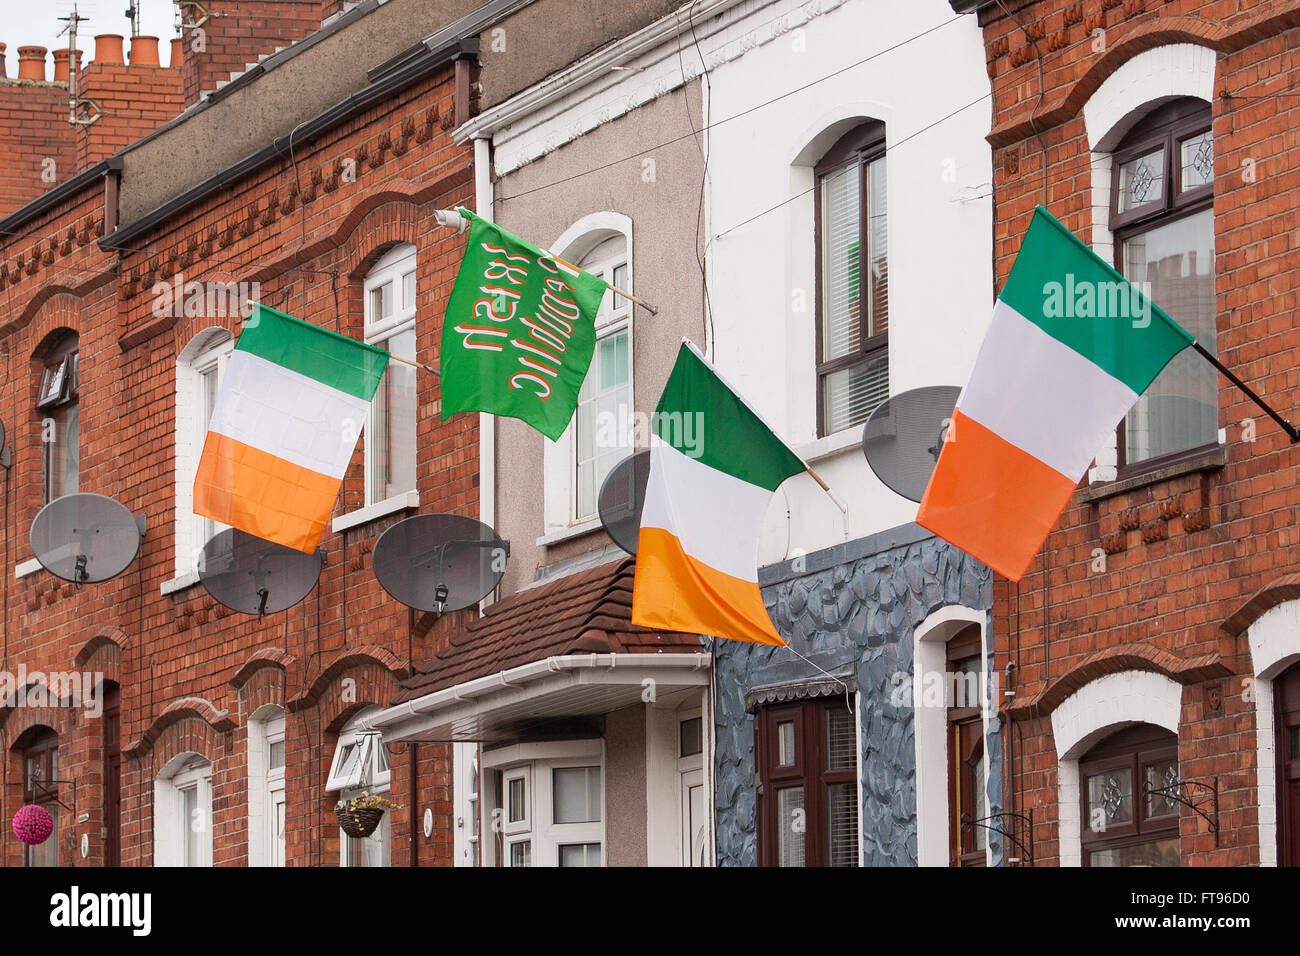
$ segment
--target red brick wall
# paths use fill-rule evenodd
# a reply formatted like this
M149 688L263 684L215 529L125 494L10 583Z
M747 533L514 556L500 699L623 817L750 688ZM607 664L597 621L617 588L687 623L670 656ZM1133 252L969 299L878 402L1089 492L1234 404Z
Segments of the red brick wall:
M103 113L95 123L77 128L78 169L85 169L162 126L180 113L183 106L180 69L156 66L90 63L80 72L79 95L94 100Z
M89 188L28 228L31 235L0 237L0 360L5 363L0 407L16 460L6 476L6 569L1 586L5 670L95 670L122 685L122 854L125 865L148 865L153 859L153 779L172 756L195 750L214 766L214 862L237 865L247 861L247 718L264 703L286 709L289 865L336 865L338 828L324 787L338 731L363 705L388 702L412 655L417 665L462 622L457 614L436 623L393 602L374 579L368 557L375 540L399 515L324 537L328 558L317 590L300 606L262 620L224 612L198 585L164 596L159 587L174 576L175 375L177 355L202 328L236 319L155 318L150 290L155 280L257 280L267 304L358 338L362 335L361 284L368 267L396 242L412 242L418 249L417 347L422 360L437 362L442 311L458 265L464 238L435 226L434 209L473 203L472 152L448 140L454 93L451 66L300 149L298 178L287 162L262 169L164 224L119 253L103 253L93 240L102 227L102 188ZM41 501L40 428L32 354L49 333L64 326L79 331L81 354L81 489L114 496L150 522L140 553L128 572L109 582L77 588L42 572L15 580L12 567L29 556L28 529ZM0 783L0 820L12 817L21 767L13 745L24 728L45 719L61 734L59 756L91 819L75 831L90 834L89 865L104 859L101 726L74 708L60 707L45 717L28 708L0 709L0 738L7 754ZM477 514L477 416L440 421L438 379L422 374L418 381L417 482L422 510ZM393 815L393 863L411 862L412 832L420 865L451 863L451 750L440 744L418 746L415 803L410 794L411 752L405 744L394 748L391 798L406 807ZM359 446L335 514L363 504L362 450ZM7 825L0 828L0 861L15 865L22 853ZM426 840L418 822L427 806L437 815L434 837ZM355 182L338 174L345 159L355 161ZM74 863L72 847L64 846L60 861Z
M1259 862L1254 704L1242 697L1242 680L1252 672L1245 637L1228 634L1220 625L1257 590L1296 568L1297 453L1283 433L1221 378L1220 424L1228 429L1227 466L1156 481L1088 504L1076 499L1054 528L1043 551L1018 585L1000 580L995 589L998 669L1016 661L1016 710L1007 732L1007 789L1017 810L1034 809L1038 860L1049 863L1058 859L1056 758L1050 712L1071 688L1110 669L1129 666L1166 672L1183 684L1179 758L1184 780L1220 780L1221 849L1190 809L1182 813L1182 855L1185 864L1237 865ZM1140 51L1165 43L1197 43L1217 51L1213 128L1216 145L1215 229L1218 348L1221 359L1289 415L1300 353L1300 332L1294 320L1300 263L1290 252L1300 189L1300 160L1294 132L1300 125L1300 97L1279 95L1300 66L1300 3L1178 0L1044 0L1008 5L1037 43L996 6L981 15L994 91L993 119L996 277L1001 287L1036 204L1042 203L1085 240L1091 235L1090 154L1080 107L1107 76ZM1258 440L1247 443L1238 424L1248 416L1257 420ZM1222 691L1222 715L1207 715L1207 693ZM1139 645L1148 658L1140 661L1120 645ZM1255 182L1242 176L1247 157L1255 163ZM1090 566L1105 551L1106 570L1096 574ZM1096 29L1104 30L1104 50L1095 49ZM1044 58L1040 99L1037 52Z

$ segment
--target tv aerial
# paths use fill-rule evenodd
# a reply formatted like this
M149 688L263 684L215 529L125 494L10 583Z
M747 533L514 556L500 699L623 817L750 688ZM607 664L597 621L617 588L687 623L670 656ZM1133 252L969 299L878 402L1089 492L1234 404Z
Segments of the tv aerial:
M234 528L228 528L213 536L204 546L199 557L198 575L206 590L218 602L234 611L260 617L268 613L278 613L298 604L315 588L325 561L325 553L322 548L313 553L305 553L268 541Z
M77 493L60 497L46 504L38 513L31 526L30 539L35 557L43 568L58 577L79 584L107 581L124 571L136 557L146 526L145 516L132 514L124 505L109 497L90 493Z
M470 517L443 513L409 517L389 527L376 541L372 554L372 570L385 590L398 601L414 609L439 613L462 609L475 605L494 590L505 570L510 543L501 539L491 527Z
M597 499L598 512L602 526L614 543L631 555L636 555L640 528L650 469L650 450L644 449L633 453L613 467L602 482Z
M904 392L885 401L874 410L863 428L862 449L869 466L882 483L901 496L919 504L936 465L960 391L958 386L927 386Z

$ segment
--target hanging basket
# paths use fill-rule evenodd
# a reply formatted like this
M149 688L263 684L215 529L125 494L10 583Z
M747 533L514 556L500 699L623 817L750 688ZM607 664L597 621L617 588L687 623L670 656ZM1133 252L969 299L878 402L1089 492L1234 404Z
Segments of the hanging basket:
M381 808L366 808L362 809L337 809L336 813L340 826L349 837L362 838L370 836L378 827L385 811Z

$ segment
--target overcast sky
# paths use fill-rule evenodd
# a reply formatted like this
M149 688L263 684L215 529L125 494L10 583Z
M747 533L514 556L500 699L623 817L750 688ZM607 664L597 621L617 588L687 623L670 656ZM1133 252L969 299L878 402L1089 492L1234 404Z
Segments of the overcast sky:
M44 46L48 49L67 46L68 37L59 35L66 25L58 19L69 15L74 5L74 0L0 0L0 41L6 44L6 76L12 78L17 75L18 47L26 45ZM93 58L94 44L93 37L97 34L130 35L130 22L124 13L132 0L76 0L79 15L84 18L78 28L78 48L83 50L82 63L89 62ZM161 41L160 58L165 66L170 55L167 41L176 35L173 0L134 0L140 8L141 34L160 37ZM47 76L52 74L52 61L47 59Z

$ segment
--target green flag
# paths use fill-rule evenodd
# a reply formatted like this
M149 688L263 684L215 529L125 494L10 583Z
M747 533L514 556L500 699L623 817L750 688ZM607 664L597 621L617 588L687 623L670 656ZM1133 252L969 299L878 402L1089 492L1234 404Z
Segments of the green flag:
M442 420L457 412L480 411L521 419L554 441L563 433L575 411L579 392L595 350L595 318L608 283L578 269L464 209L458 210L470 222L467 248L444 317L441 358Z

